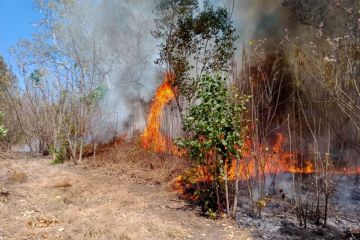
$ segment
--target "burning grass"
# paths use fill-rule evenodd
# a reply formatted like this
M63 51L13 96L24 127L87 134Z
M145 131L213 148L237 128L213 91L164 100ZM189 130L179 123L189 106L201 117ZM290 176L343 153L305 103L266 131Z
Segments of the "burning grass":
M223 185L228 184L233 190L238 181L249 189L244 188L250 201L254 212L260 219L262 210L271 202L269 195L270 190L264 189L269 187L268 180L272 181L273 195L280 189L275 189L275 180L277 175L293 175L296 180L301 179L304 188L308 189L316 178L321 179L317 182L319 191L325 191L322 186L330 182L329 178L322 180L324 173L327 178L329 173L333 174L348 173L359 173L358 169L340 169L329 161L325 168L318 165L312 156L299 152L286 150L293 143L288 143L284 134L278 132L270 137L259 142L250 137L246 138L242 150L242 157L237 165L237 159L230 159L225 165L223 176L217 173L211 164L191 166L188 161L177 157L186 155L173 145L172 140L161 131L161 121L164 108L176 97L171 87L171 76L167 74L163 83L158 89L151 107L146 127L139 140L139 144L133 144L134 141L127 142L125 136L114 139L109 144L102 144L97 147L98 156L96 161L92 162L98 166L101 163L106 162L114 165L114 174L127 172L134 180L142 182L149 182L156 185L169 184L179 193L180 197L190 202L202 206L202 212L213 219L221 215L217 213L223 213L225 208L225 200L221 196L225 196ZM91 156L94 152L90 150L83 155ZM306 210L306 218L310 218L311 211ZM231 192L228 196L231 200L236 195ZM281 188L281 196L287 196ZM313 194L310 188L307 194ZM291 198L292 204L297 204ZM325 190L330 192L329 187ZM320 212L316 212L318 217ZM305 184L308 179L309 183Z
M238 175L241 185L250 187L262 179L264 179L264 196L268 196L272 194L278 194L279 188L274 186L277 184L284 184L281 179L287 178L293 176L297 182L300 178L304 183L304 189L312 185L315 178L323 179L319 183L323 184L324 178L323 169L314 167L315 161L309 157L308 160L302 160L306 157L298 153L292 153L284 150L286 143L286 137L279 132L271 142L271 146L261 146L257 143L252 143L249 137L243 149L243 157L240 162L237 175L236 173L236 159L232 160L230 167L226 167L226 172L230 186L234 187ZM215 181L212 165L197 165L189 168L177 177L173 186L182 198L188 201L201 206L204 214L211 217L217 216L211 212L217 209L215 192ZM342 169L330 164L327 170L327 174L331 175L335 178L341 178L344 174L351 176L359 172L359 169L353 168ZM251 190L250 196L254 202L254 207L258 212L267 205L265 203L262 207L257 207L267 199L253 196L255 189L245 191L248 195ZM222 209L224 209L224 204L222 199L221 202ZM291 180L287 179L287 184L291 184ZM281 193L285 196L283 189L280 189ZM291 194L288 190L286 194ZM230 198L234 196L231 194Z

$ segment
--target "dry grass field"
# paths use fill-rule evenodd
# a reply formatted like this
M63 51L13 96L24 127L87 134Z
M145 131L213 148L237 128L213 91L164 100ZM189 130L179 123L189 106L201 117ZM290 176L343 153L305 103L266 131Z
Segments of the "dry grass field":
M172 180L184 165L180 159L153 154L145 151L132 144L125 143L98 155L95 160L91 157L87 158L82 164L75 166L71 164L55 165L49 164L50 159L43 157L16 154L12 155L2 156L0 160L0 239L120 239L124 240L141 239L251 239L248 230L238 228L232 220L212 220L199 216L196 210L192 209L179 199L171 187Z

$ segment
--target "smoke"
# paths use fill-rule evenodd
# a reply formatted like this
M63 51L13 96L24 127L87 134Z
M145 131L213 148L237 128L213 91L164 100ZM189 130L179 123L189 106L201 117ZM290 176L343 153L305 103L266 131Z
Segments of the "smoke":
M108 89L99 109L98 118L94 124L102 135L108 136L110 132L122 132L129 124L135 114L139 128L143 128L145 124L144 110L140 106L149 101L162 78L159 67L154 64L158 52L157 43L150 32L155 29L154 20L155 16L153 12L156 1L132 0L119 1L115 0L102 0L96 1L86 0L70 1L63 9L59 10L65 20L56 31L56 40L68 46L69 52L73 59L79 59L87 69L92 88L100 84L106 84ZM216 0L212 2L215 7L222 6L232 12L232 16L241 41L247 41L251 39L265 37L271 33L272 36L281 34L283 29L280 23L284 21L283 8L278 0L263 0L259 1L245 0L240 1L224 0L225 1ZM91 76L95 71L95 75Z
M109 89L102 104L102 111L105 111L107 116L106 121L112 123L117 122L116 131L120 131L126 121L128 121L130 115L143 113L139 107L138 101L150 101L157 84L163 79L158 72L158 68L154 63L157 51L155 39L151 36L151 31L154 27L151 1L103 1L98 11L98 21L96 25L98 33L98 37L104 41L102 45L105 56L111 56L111 59L105 59L106 63L114 61L106 76L108 79ZM143 120L139 128L144 127L145 123L144 116L142 116Z
M282 36L285 28L294 29L294 25L296 25L296 21L291 18L291 13L288 8L284 7L281 0L259 0L255 1L251 0L213 0L212 3L216 6L225 7L232 15L232 19L237 29L237 33L239 34L240 40L246 43L250 40L256 39Z
M64 20L55 33L55 40L65 45L73 59L79 59L85 69L87 80L93 90L99 85L105 85L107 89L106 94L98 110L98 117L93 124L96 126L99 137L107 137L111 131L117 133L123 130L124 125L133 114L143 115L138 102L149 101L162 77L159 73L159 68L153 63L157 55L156 40L151 36L151 32L154 28L154 17L152 12L154 5L153 1L115 0L80 0L64 4L64 9L58 10ZM140 123L139 128L143 127L145 120Z
M138 0L80 0L78 1L68 1L68 7L61 12L65 20L56 33L56 39L70 46L69 55L84 62L89 74L88 79L94 78L92 88L99 84L105 84L108 88L106 95L100 106L99 112L100 116L96 123L99 132L107 135L105 128L111 131L119 132L128 127L132 117L136 116L138 128L143 128L145 124L143 105L150 100L162 78L159 67L154 64L159 52L156 41L150 32L155 28L154 20L155 16L153 12L156 1ZM239 50L242 42L247 43L251 40L265 38L278 39L284 36L284 29L288 29L290 34L297 35L303 38L306 34L301 30L305 27L299 23L297 16L301 16L313 5L315 1L279 0L210 0L215 7L224 7L231 12L233 21L240 39L237 44ZM307 14L309 20L320 9L316 9ZM322 21L319 17L315 21ZM78 56L73 56L75 51ZM93 77L90 73L96 73Z

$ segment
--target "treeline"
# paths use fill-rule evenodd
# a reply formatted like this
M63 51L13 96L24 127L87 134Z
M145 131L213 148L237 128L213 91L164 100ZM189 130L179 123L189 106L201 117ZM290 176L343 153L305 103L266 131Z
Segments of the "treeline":
M41 13L42 19L38 22L36 31L31 39L22 39L10 50L15 63L16 77L2 61L2 95L6 100L2 101L1 111L3 112L1 124L5 127L2 131L4 147L9 148L16 144L25 144L30 151L46 154L52 153L55 162L61 162L70 159L77 164L82 160L82 150L85 144L93 144L95 149L97 143L109 140L118 133L129 114L121 113L128 111L125 106L130 104L127 99L112 97L113 92L120 91L124 95L138 99L139 78L151 75L145 72L147 61L143 56L149 54L144 49L144 54L139 53L143 48L141 41L146 19L141 19L139 13L122 18L130 23L117 24L116 18L128 11L135 4L130 1L121 2L113 1L105 1L99 4L73 1L35 1L36 5ZM106 15L109 22L96 19ZM139 8L134 8L139 11L142 3L138 2ZM119 109L111 107L120 105Z

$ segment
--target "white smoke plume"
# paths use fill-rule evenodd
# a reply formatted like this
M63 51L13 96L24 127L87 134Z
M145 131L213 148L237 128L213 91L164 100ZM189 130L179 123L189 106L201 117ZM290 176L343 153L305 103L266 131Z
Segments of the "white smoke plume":
M93 68L97 75L94 84L105 84L108 89L99 109L99 118L95 124L100 132L105 136L109 134L107 131L121 132L124 124L134 112L134 108L139 107L138 101L149 101L162 77L158 67L154 62L157 56L156 40L151 36L151 32L154 28L153 1L115 0L81 0L68 3L68 8L63 11L65 21L56 32L56 40L69 46L76 46L70 48L72 51L76 47L76 53L80 56L72 56L82 60L85 67ZM140 121L140 127L145 124L145 120Z

